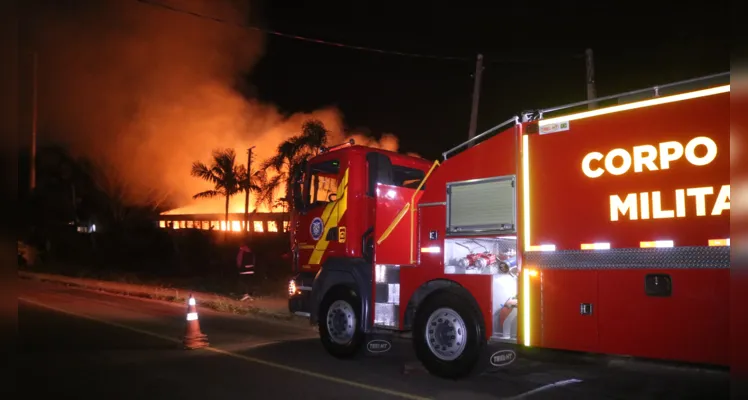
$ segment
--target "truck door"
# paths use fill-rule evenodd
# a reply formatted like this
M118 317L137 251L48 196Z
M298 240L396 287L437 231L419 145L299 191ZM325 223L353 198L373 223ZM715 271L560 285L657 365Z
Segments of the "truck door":
M374 232L375 243L374 260L375 264L405 265L414 263L414 233L413 228L414 222L411 218L412 201L420 198L416 191L425 176L425 171L421 169L395 164L385 155L378 153L371 153L368 157L370 172L370 191L375 199L374 210L375 221ZM419 194L423 193L422 186Z
M338 241L337 228L338 223L346 208L347 170L341 167L344 163L340 159L332 158L310 163L302 183L302 188L304 208L299 214L297 237L299 256L299 263L301 271L308 270L316 270L328 256L342 252L342 248Z

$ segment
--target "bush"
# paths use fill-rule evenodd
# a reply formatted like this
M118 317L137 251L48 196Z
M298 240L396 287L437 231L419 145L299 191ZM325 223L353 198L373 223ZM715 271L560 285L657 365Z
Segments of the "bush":
M287 281L291 276L290 244L287 235L269 234L258 234L251 238L248 244L255 253L255 274L250 276L239 276L235 259L244 240L239 234L217 232L186 229L167 231L157 228L123 232L107 232L87 234L64 232L51 237L52 248L46 256L47 262L43 263L27 262L22 268L38 272L55 273L70 276L133 283L152 284L219 293L229 296L244 294L244 283L248 284L253 295L285 295ZM32 249L22 248L19 241L19 263L22 253L35 254Z

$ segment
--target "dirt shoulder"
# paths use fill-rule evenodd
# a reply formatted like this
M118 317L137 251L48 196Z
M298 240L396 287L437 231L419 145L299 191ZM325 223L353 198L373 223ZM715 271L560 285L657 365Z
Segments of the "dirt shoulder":
M202 307L206 307L216 311L237 314L249 314L261 317L291 321L306 322L305 318L295 316L288 311L288 304L286 298L272 297L252 298L242 301L213 293L195 291L187 289L171 287L163 287L154 285L136 284L108 281L95 279L70 277L61 275L23 271L18 271L19 278L55 283L122 295L180 303L185 303L190 293Z

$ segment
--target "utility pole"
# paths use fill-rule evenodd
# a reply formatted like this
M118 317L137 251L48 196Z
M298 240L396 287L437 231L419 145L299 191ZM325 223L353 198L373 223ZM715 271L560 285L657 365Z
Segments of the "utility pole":
M595 99L596 97L594 70L593 53L592 49L588 48L585 52L586 66L586 80L587 100L589 101ZM592 102L588 104L590 110L594 109L598 106L596 102Z
M75 186L75 182L71 183L71 188L72 204L73 218L77 226L78 222L77 213L77 198Z
M37 136L37 90L38 82L37 84L38 56L36 51L34 51L33 56L32 89L32 125L30 159L30 190L32 193L36 186L36 158Z
M471 139L475 136L477 127L477 121L479 101L481 85L482 72L483 68L483 58L482 54L478 54L477 57L475 74L474 75L474 83L469 130L468 139ZM469 145L472 146L472 143Z
M248 155L247 168L247 178L248 180L245 195L244 227L245 234L251 231L249 224L249 219L248 215L249 207L249 196L251 188L251 175L252 177L251 171L252 151L255 146L251 146L247 151Z

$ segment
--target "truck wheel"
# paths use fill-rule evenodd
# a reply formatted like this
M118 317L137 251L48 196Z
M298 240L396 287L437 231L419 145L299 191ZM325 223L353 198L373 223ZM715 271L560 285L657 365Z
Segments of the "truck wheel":
M452 290L447 289L436 293L426 299L417 311L414 323L413 343L417 357L428 371L432 374L443 378L458 379L470 375L477 363L486 343L484 323L479 312L466 297Z
M327 352L338 358L351 358L358 352L363 342L363 334L360 327L361 311L360 300L350 288L333 290L325 296L321 304L318 324L321 341Z

